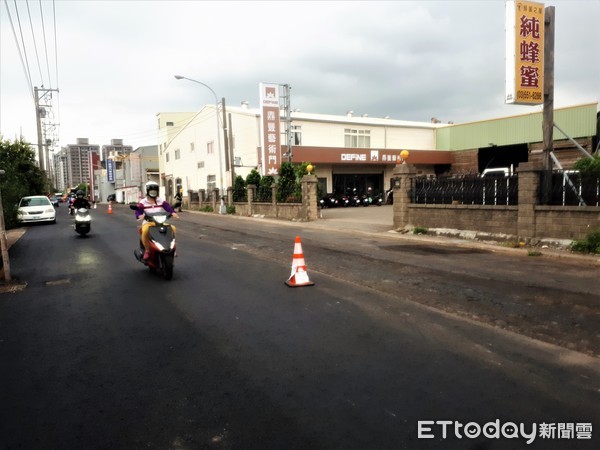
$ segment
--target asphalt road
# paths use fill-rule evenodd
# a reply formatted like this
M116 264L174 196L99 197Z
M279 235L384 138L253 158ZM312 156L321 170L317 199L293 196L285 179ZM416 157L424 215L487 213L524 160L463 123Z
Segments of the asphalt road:
M56 225L32 226L11 249L11 271L24 289L0 295L0 448L194 449L199 448L281 449L514 448L598 448L600 366L598 358L507 330L427 302L471 297L470 303L485 303L487 298L514 299L516 287L500 282L509 271L527 274L530 291L518 295L547 298L548 292L537 293L536 285L593 301L595 281L585 284L594 267L561 264L484 251L443 251L386 236L364 235L357 230L340 230L251 219L184 213L178 223L178 255L174 279L168 282L154 275L132 257L137 238L132 212L118 206L110 216L102 207L94 212L91 236L81 240L70 227L72 219L62 210ZM434 434L433 439L418 439L419 420L474 422L524 423L529 433L533 424L592 424L592 439L536 439L530 446L522 436L509 439L456 437L453 428L444 439L440 426L422 434ZM300 234L313 287L288 288L284 283L290 272L294 238Z

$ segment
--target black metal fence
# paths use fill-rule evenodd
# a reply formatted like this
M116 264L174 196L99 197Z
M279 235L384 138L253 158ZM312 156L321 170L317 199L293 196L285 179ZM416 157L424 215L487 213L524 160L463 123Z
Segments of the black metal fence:
M551 192L549 198L549 205L576 206L600 206L600 177L593 175L583 175L576 171L553 171L551 177Z
M423 204L452 204L497 205L518 205L518 177L514 175L509 177L451 176L428 176L411 178L410 198L412 203Z

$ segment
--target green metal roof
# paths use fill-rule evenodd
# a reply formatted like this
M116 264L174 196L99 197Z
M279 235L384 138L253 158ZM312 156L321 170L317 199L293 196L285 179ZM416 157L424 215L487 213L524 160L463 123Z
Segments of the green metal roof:
M543 115L541 111L529 114L462 124L456 124L436 129L436 150L462 150L486 147L491 143L499 146L543 141L542 130ZM596 132L597 111L598 103L587 104L554 110L554 123L572 138L595 136ZM567 139L564 135L555 128L554 133L554 140Z

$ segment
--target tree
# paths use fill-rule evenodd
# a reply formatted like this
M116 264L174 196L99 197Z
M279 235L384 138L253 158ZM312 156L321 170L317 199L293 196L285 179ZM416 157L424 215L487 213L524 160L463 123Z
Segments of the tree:
M246 183L242 176L239 175L234 179L233 196L234 201L243 201L247 200Z
M35 152L28 143L22 140L16 140L12 142L0 139L0 169L5 170L5 175L0 178L0 184L6 229L14 228L19 226L17 215L17 205L21 197L32 195L42 195L47 194L44 187L47 185L46 178L44 174L36 163Z
M259 186L261 177L260 173L255 169L252 169L250 173L247 175L246 180L246 184L249 185L254 185L257 187Z
M274 177L270 176L263 176L260 180L257 197L259 202L270 202L272 198L272 185L274 182Z
M582 175L587 176L592 176L596 177L600 176L600 156L597 155L592 158L584 158L579 160L573 165L573 169L580 171Z
M278 184L277 199L278 202L294 202L297 200L295 195L296 187L296 173L293 164L290 162L282 162L280 169L280 176L277 183Z
M301 182L303 177L308 174L307 166L311 163L305 162L295 165L289 162L283 162L280 169L280 177L278 181L278 201L283 202L300 202L302 197L302 189Z

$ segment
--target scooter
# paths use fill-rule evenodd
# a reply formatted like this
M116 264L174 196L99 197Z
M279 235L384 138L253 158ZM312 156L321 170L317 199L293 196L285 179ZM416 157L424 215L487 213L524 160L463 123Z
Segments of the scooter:
M383 195L380 193L373 198L371 203L376 205L377 206L382 206L383 204Z
M135 258L142 263L150 268L150 270L155 271L162 275L167 280L171 280L173 275L174 259L176 251L175 235L171 226L167 221L172 215L166 212L147 213L144 214L144 219L155 224L149 228L150 246L150 256L148 260L144 260L143 256L145 249L141 239L141 226L139 229L140 238L139 249L134 251ZM130 205L131 210L137 210L137 205Z
M323 208L332 208L337 207L338 203L338 201L334 196L333 194L326 194L320 199L319 203L322 209Z
M85 237L91 230L91 217L88 209L84 208L78 208L75 213L75 220L74 229L81 237Z

